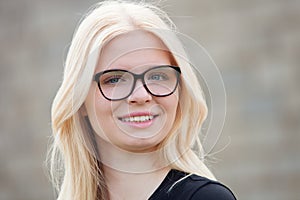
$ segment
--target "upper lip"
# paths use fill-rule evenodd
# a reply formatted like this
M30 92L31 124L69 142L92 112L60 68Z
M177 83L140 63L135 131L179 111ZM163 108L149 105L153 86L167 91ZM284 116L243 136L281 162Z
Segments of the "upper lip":
M131 117L144 116L156 116L158 115L150 112L133 112L131 113L130 113L126 115L120 116L122 117L118 117L119 119Z

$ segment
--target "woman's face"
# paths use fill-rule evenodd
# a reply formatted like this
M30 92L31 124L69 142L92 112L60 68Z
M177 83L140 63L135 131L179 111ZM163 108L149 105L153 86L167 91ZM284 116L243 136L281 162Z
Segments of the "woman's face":
M164 97L156 97L147 92L141 81L137 80L136 84L133 91L126 99L114 101L107 100L101 93L95 81L92 84L85 102L85 108L93 129L100 138L113 144L124 150L134 152L149 152L155 150L157 145L168 135L173 125L175 119L178 102L178 89L176 88L175 92L168 96ZM129 71L136 74L140 74L155 66L166 65L171 65L171 57L163 43L156 37L149 33L141 31L134 31L129 33L118 36L105 45L102 49L95 72L95 74L110 69L120 69ZM109 79L110 83L119 80L117 79Z

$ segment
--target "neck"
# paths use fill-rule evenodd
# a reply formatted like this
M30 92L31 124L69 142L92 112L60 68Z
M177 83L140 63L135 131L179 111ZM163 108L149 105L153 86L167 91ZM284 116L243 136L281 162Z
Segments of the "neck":
M168 164L162 156L162 152L158 150L156 151L144 153L138 153L126 151L117 147L114 145L102 139L97 140L98 145L99 155L101 161L103 165L120 172L137 174L142 173L148 173L156 171L164 168L168 166Z
M100 159L103 165L103 170L105 178L106 184L107 184L110 196L110 199L141 199L141 197L145 197L142 199L148 199L155 190L160 184L168 173L170 169L166 163L161 157L161 153L158 151L147 153L136 153L125 151L101 139L98 141L99 153ZM147 187L145 187L145 183L147 183Z

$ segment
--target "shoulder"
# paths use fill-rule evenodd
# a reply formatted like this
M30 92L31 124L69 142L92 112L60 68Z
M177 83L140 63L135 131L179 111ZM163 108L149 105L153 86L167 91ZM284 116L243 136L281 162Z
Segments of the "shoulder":
M232 191L226 186L219 182L207 179L205 184L204 185L202 184L198 186L197 181L193 181L195 186L195 190L192 195L190 199L193 200L203 199L208 200L236 200L236 199Z
M202 199L209 200L236 200L235 196L234 195L230 189L221 183L216 181L211 180L207 178L196 175L190 175L181 180L181 181L177 182L169 192L173 194L171 195L177 198L175 199L183 199L198 200ZM177 172L180 173L184 173L182 172Z

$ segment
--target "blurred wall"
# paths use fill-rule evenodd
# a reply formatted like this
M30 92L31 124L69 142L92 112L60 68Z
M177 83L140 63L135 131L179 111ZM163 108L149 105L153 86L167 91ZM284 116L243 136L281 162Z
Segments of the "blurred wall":
M177 25L180 31L194 38L206 48L218 66L223 77L227 94L227 115L222 135L214 151L217 162L212 164L212 169L220 180L228 185L235 192L239 199L250 200L277 200L286 199L295 200L300 198L300 161L299 157L300 127L300 78L300 0L266 0L262 1L230 0L223 1L211 0L167 0L162 3ZM64 59L76 25L81 16L95 1L73 1L63 0L59 1L31 0L0 0L0 65L1 112L0 129L1 133L0 144L0 200L23 200L54 199L51 185L47 179L44 164L50 132L50 105L61 81Z

